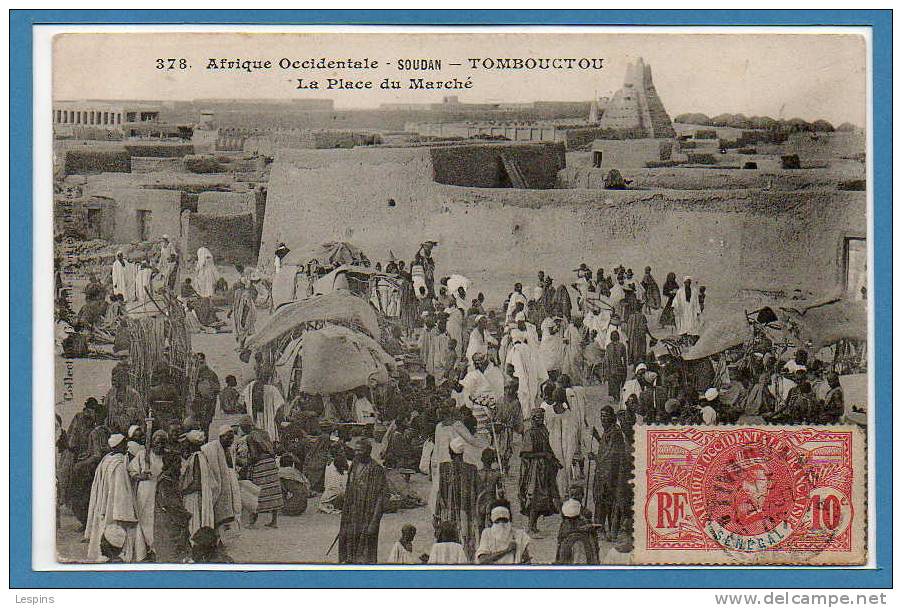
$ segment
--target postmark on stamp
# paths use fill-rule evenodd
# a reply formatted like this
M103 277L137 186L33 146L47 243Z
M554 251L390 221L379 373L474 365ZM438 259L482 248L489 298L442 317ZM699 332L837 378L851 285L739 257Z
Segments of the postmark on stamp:
M637 428L635 481L636 563L755 565L851 565L864 563L866 556L865 523L865 433L853 426L808 427L772 426L728 427L650 426Z

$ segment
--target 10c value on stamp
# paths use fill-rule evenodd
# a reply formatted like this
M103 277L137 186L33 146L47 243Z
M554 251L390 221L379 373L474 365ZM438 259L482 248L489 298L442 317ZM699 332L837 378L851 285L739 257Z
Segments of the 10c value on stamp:
M650 426L637 428L635 448L635 563L652 564L794 565L860 565L866 560L865 518L866 439L861 429L851 426L807 427L780 426L718 427Z

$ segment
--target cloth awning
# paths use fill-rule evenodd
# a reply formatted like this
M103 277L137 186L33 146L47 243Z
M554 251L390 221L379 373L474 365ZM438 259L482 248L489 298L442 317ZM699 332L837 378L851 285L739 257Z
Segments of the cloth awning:
M334 292L284 304L277 309L263 327L247 340L245 347L251 350L259 350L282 337L302 324L317 321L342 323L357 326L372 337L377 337L381 335L375 311L367 301L347 293Z
M321 329L310 331L304 334L300 353L302 374L299 388L301 392L312 394L332 394L364 386L385 384L389 379L389 370L393 370L396 365L394 358L384 351L376 341L362 333L340 326L328 326Z
M365 256L360 248L350 243L342 241L334 241L314 245L289 252L283 260L283 264L294 264L302 266L315 259L324 267L335 267L343 265L355 265L361 263Z

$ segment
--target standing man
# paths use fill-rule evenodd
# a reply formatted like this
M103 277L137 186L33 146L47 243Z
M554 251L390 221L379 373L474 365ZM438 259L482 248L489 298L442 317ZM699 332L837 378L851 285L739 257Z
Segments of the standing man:
M823 409L813 422L821 424L836 424L840 422L845 413L844 394L840 382L839 376L834 372L829 372L826 378L829 387L830 387L824 399Z
M126 449L127 441L124 435L117 433L109 437L108 444L110 451L101 461L96 470L91 490L86 528L83 536L88 542L87 560L94 562L101 561L101 540L107 525L118 524L128 532L121 554L124 562L132 561L133 556L137 519L135 501L127 471Z
M479 520L477 507L478 487L477 467L464 461L464 450L467 444L462 438L456 437L450 441L450 461L439 463L439 491L434 518L434 524L436 531L444 524L450 524L454 529L467 555L468 560L472 561L475 555L477 538L479 531Z
M229 426L223 425L219 430L219 436L217 440L210 441L201 447L200 452L206 459L209 469L214 521L214 528L218 533L223 526L232 524L240 519L242 505L239 484L231 448L235 438L235 431Z
M233 295L232 307L226 316L232 319L237 347L239 351L243 350L244 344L248 337L254 333L256 320L256 290L252 288L248 277L242 276Z
M146 415L146 410L141 396L133 387L129 386L129 367L127 363L121 362L113 368L111 375L111 382L112 386L105 399L105 405L107 412L107 425L113 433L125 433L133 425L143 425Z
M673 301L673 307L678 335L686 335L695 336L699 335L700 327L701 308L698 292L692 288L692 277L685 276L683 286L678 289Z
M192 414L204 430L208 430L215 414L216 403L221 387L218 375L208 366L203 352L197 352L196 356L197 375Z
M570 485L574 478L574 471L580 469L582 465L581 447L583 443L583 422L581 414L570 407L567 401L566 390L560 386L553 389L551 402L544 404L542 408L545 412L544 418L549 438L550 445L556 459L562 466L557 472L558 496L569 496Z
M266 431L273 441L279 441L279 434L276 422L276 412L286 404L282 395L278 388L270 383L270 373L261 366L256 369L257 378L249 383L242 392L242 396L247 408L252 414L256 426Z
M540 535L537 525L539 517L557 514L560 498L557 487L557 472L562 466L555 456L550 444L548 431L544 424L545 413L543 409L537 408L531 414L532 423L524 435L520 456L522 461L519 484L519 496L521 511L529 517L529 534Z
M349 471L338 536L339 563L373 564L377 563L378 538L387 486L384 468L371 458L372 448L369 439L359 437L352 443L355 455Z
M608 388L608 394L615 402L619 401L621 389L626 379L628 359L627 354L627 349L620 340L620 335L618 331L612 331L610 335L610 342L605 349L605 371Z
M616 414L611 406L604 406L600 413L602 432L599 436L597 429L593 428L593 435L599 444L598 450L594 457L596 468L593 485L593 492L595 504L595 523L603 526L608 541L613 540L619 532L619 523L615 515L616 502L622 491L621 485L625 482L623 478L624 471L625 445L623 435L617 424Z
M117 294L123 297L125 301L133 301L135 293L134 289L135 279L135 269L133 264L126 259L122 250L118 250L112 265L112 293Z
M644 290L645 294L644 302L645 304L645 311L650 314L654 310L658 310L661 306L661 291L656 281L651 274L651 266L646 266L644 270L644 275L640 283Z
M523 291L522 283L517 282L514 286L514 289L508 299L508 303L506 313L506 323L510 323L514 322L517 305L521 303L524 310L528 301Z
M128 463L128 474L136 484L136 513L138 520L138 530L136 535L135 556L135 561L155 561L154 540L155 535L154 522L157 483L163 471L163 455L170 436L163 430L158 430L153 433L150 443L150 448L142 447Z

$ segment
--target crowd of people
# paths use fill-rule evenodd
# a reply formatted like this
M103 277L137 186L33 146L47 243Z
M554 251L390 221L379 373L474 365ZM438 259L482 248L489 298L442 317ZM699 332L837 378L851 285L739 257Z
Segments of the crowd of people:
M115 365L106 397L88 399L65 431L58 427L58 496L82 525L88 561L226 562L228 544L268 513L266 527L277 528L287 499L282 489L286 468L293 471L323 513L340 513L337 552L340 563L530 563L530 540L544 535L543 518L560 516L556 561L570 562L578 545L589 563L598 562L601 540L627 553L632 542L632 446L636 425L653 423L706 424L745 422L836 422L844 411L840 380L800 348L788 362L774 356L772 344L759 337L736 367L734 383L711 361L689 366L669 345L691 346L698 338L705 314L705 287L670 272L660 288L648 266L640 278L621 265L608 274L582 264L561 284L542 271L531 289L517 282L501 307L491 308L467 278L455 274L436 279L432 240L420 246L409 266L391 259L378 270L399 278L393 350L417 362L397 370L388 384L360 387L339 395L289 394L258 352L252 377L243 382L228 374L223 384L202 353L194 353L190 386L180 385L166 366L157 368L144 394L131 385L127 358ZM184 276L178 296L179 258L166 238L154 264L145 261L146 279L117 255L106 283L89 276L80 324L116 342L125 311L120 307L113 322L97 303L123 304L146 298L180 302L194 331L221 331L220 305L232 321L237 354L255 329L259 272L238 267L239 281L224 289L209 250L201 248L192 276ZM416 526L406 524L388 556L378 555L380 525L384 513L423 506L430 511L433 543L428 554L413 551ZM428 496L418 496L409 479L418 471L430 478ZM819 397L812 383L825 377L827 392ZM526 529L513 525L518 511Z

